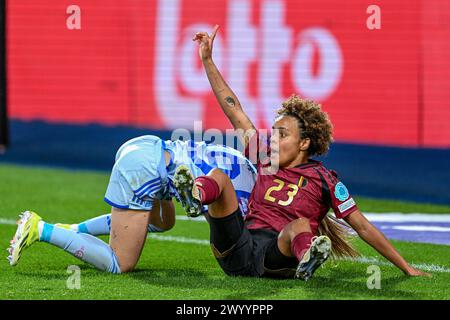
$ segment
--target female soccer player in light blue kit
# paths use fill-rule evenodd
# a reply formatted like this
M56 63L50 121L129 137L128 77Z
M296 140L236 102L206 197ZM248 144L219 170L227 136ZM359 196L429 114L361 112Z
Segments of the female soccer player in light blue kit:
M138 261L145 242L147 231L160 232L170 229L174 225L175 214L171 197L180 198L172 184L172 179L176 168L180 165L187 165L196 176L208 174L213 168L219 168L229 176L235 188L242 212L247 211L247 201L255 182L256 176L256 169L240 152L228 147L190 141L165 141L155 136L146 135L132 139L123 144L117 152L104 200L112 206L111 214L98 217L77 225L77 230L59 225L54 225L44 222L40 216L28 210L20 216L18 227L10 246L8 259L13 267L17 264L24 249L30 246L37 241L51 243L99 269L113 273L121 273L133 270ZM110 238L109 245L93 235L109 234ZM204 206L203 211L208 209Z

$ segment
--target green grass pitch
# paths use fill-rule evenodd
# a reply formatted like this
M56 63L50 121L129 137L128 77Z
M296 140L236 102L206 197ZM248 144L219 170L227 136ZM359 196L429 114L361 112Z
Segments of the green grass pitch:
M107 173L26 167L1 164L0 170L0 249L4 256L0 261L0 300L9 299L232 299L286 299L290 300L313 299L450 299L450 246L411 243L394 241L394 245L409 262L444 267L440 272L433 272L433 278L410 278L405 276L396 268L388 263L371 248L358 239L354 243L364 257L378 259L381 272L381 289L368 289L367 284L369 262L357 261L327 261L323 267L317 270L313 278L308 282L281 280L227 277L221 270L213 257L207 242L209 235L208 224L194 221L179 220L171 231L148 238L135 272L127 274L113 275L99 271L55 247L45 243L38 243L27 249L16 267L9 267L6 250L17 227L7 222L16 219L20 212L28 209L36 211L47 221L53 223L59 222L74 223L108 212L110 208L102 200L109 177ZM412 212L449 213L450 207L378 200L356 197L357 202L362 210L368 212ZM77 265L81 270L80 289L68 289L67 282L70 275L66 269L71 265ZM202 241L180 242L172 239L198 239ZM177 205L177 215L184 216L183 211Z

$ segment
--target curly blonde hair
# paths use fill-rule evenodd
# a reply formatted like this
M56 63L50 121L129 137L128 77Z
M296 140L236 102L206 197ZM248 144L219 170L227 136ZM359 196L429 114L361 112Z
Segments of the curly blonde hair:
M321 110L321 105L311 100L305 100L294 94L282 103L282 107L276 111L278 116L291 116L297 119L300 131L301 138L310 138L310 145L308 151L309 155L314 156L314 155L319 156L325 154L329 149L329 147L333 139L332 135L333 127L330 121L327 113Z

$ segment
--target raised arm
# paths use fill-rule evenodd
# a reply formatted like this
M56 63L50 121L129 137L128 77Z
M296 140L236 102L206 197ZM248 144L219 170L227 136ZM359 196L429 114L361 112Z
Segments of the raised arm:
M374 225L369 222L359 210L358 210L345 217L344 219L358 234L363 240L374 248L382 255L400 269L407 275L412 276L430 276L430 274L421 271L410 266L392 245L388 240Z
M244 136L240 138L243 139L244 147L248 144L248 140L251 135L249 130L255 130L255 127L249 118L244 112L238 99L223 78L213 61L212 56L213 43L219 26L216 25L210 37L207 32L199 32L195 34L193 41L197 41L199 45L199 54L215 96L227 118L229 119L235 130L243 130Z

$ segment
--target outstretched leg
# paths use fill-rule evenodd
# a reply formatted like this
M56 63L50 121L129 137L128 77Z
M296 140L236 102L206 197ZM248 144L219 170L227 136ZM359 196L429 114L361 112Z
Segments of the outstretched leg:
M110 235L111 214L109 212L108 214L104 214L84 221L80 223L70 224L60 223L56 223L55 226L58 227L68 229L73 231L78 232L89 234L94 236L105 235Z
M18 223L18 227L13 239L11 241L11 245L9 249L10 255L9 259L12 266L17 264L24 250L37 241L50 243L62 249L83 261L88 263L101 270L113 273L121 273L115 252L102 240L87 234L77 233L71 230L60 228L48 223L44 222L40 216L33 212L27 211L21 215Z
M101 270L113 273L118 273L130 271L136 264L141 252L144 243L149 214L148 212L129 212L130 215L127 220L123 214L115 214L115 207L112 211L112 219L116 218L112 230L116 236L114 240L110 246L100 239L88 234L79 233L44 222L40 216L33 212L27 211L20 218L18 222L19 226L9 248L10 255L8 258L12 266L17 264L24 249L30 247L35 241L47 242L56 246L68 252L81 260L90 264ZM127 232L127 230L133 230L133 232ZM141 228L144 232L139 232ZM124 250L129 250L125 254Z
M153 205L151 212L150 222L148 225L148 232L162 232L170 230L175 225L175 213L173 204L171 200L161 200L155 199ZM58 223L54 226L67 229L77 232L89 234L94 236L109 235L111 228L111 213L108 213L89 219L77 224L70 224Z

